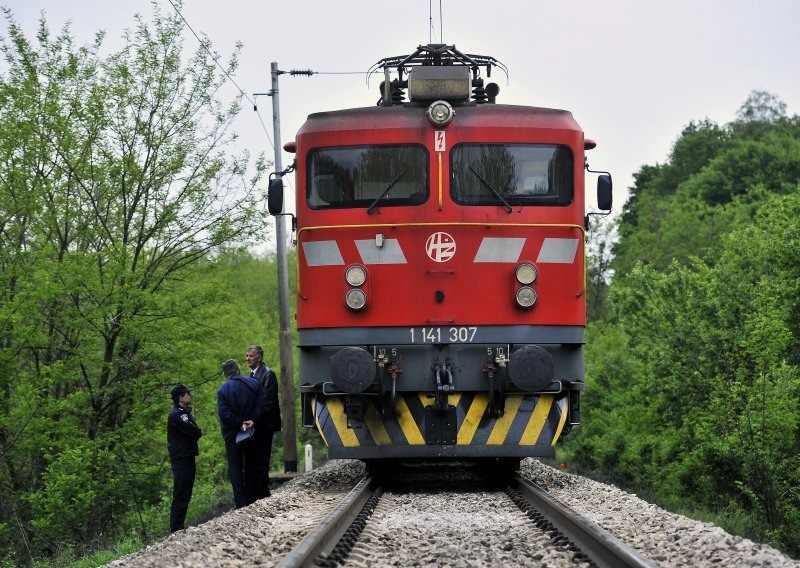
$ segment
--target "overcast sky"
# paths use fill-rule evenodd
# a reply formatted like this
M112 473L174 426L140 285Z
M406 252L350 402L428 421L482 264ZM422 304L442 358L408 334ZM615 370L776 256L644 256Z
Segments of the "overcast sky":
M381 58L411 53L418 45L432 42L454 44L461 52L493 56L509 68L508 80L499 72L491 76L502 88L497 102L569 109L598 148L589 153L591 168L611 171L615 185L615 210L619 210L636 171L644 164L664 163L677 136L688 122L708 118L722 125L733 120L737 110L753 89L775 92L787 105L789 114L800 114L800 0L629 0L581 1L499 0L407 0L403 2L340 0L294 0L290 2L239 0L185 0L181 12L195 32L207 35L220 55L227 56L238 40L245 44L235 81L248 96L270 90L270 62L277 61L281 70L310 69L322 73L313 77L280 77L281 142L292 140L308 113L376 104L381 77L373 76L368 88L364 75L326 73L363 72ZM149 18L153 10L147 0L2 0L32 38L42 10L52 30L58 30L69 20L79 44L91 43L97 29L107 31L107 48L114 49L123 30L133 26L135 12ZM237 126L243 142L252 152L265 151L271 160L274 151L257 115L248 104ZM272 137L271 98L258 97L259 111ZM156 0L164 14L175 10L168 0ZM185 47L193 52L198 42L188 34ZM291 163L291 155L283 154L283 165Z

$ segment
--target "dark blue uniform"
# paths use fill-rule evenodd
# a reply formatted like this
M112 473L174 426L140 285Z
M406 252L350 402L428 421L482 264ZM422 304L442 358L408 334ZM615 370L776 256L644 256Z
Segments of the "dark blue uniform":
M176 405L169 414L167 425L168 451L170 456L174 482L172 503L170 514L170 533L184 529L184 522L189 503L191 499L196 472L195 457L199 454L197 441L202 437L202 432L191 413L191 409L181 407Z

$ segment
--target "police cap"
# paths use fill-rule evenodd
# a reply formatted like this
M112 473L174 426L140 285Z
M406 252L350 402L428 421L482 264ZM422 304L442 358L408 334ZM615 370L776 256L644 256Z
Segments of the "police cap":
M188 387L182 384L177 384L172 388L171 394L173 401L177 401L178 398L184 394L195 389Z

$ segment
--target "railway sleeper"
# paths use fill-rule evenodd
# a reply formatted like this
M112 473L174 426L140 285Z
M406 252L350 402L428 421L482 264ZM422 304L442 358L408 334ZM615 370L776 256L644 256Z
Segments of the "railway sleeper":
M383 494L383 489L378 486L366 502L361 510L335 546L327 555L318 557L315 561L315 565L332 568L345 563L347 557L366 526L367 522L372 515Z
M522 496L520 492L510 487L506 487L505 492L514 502L533 522L536 526L548 535L553 543L557 546L573 553L573 560L585 563L594 568L597 568L597 564L591 560L587 554L564 534L550 521Z

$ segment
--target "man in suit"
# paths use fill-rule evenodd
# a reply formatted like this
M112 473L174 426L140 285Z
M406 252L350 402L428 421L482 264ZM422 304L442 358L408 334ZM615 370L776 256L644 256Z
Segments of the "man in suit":
M222 434L225 444L230 476L236 508L241 508L254 502L260 498L260 485L262 472L269 466L258 438L268 433L262 431L267 429L267 417L268 401L266 392L255 378L241 375L238 363L232 359L224 362L222 366L223 375L228 379L217 391L217 404ZM237 434L254 427L256 432L251 439L237 444Z
M251 369L250 376L258 380L266 392L268 403L264 421L263 436L257 433L266 458L266 468L261 473L259 487L259 498L270 496L269 483L269 465L274 431L281 431L281 418L278 395L278 384L276 375L263 361L263 349L257 345L252 345L247 348L245 357L249 368Z

